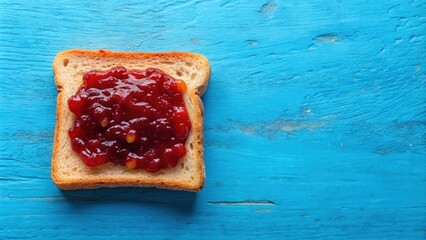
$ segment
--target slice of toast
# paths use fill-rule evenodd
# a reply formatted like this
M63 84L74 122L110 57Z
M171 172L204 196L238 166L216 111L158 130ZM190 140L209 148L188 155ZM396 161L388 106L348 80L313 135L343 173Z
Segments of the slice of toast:
M80 189L90 189L104 187L153 187L180 190L197 191L202 188L205 180L205 173L203 155L203 105L200 97L206 90L210 74L210 68L207 58L197 54L180 52L160 53L114 52L104 50L94 51L74 49L58 53L53 63L55 81L58 91L56 125L54 140L51 175L54 182L58 187L65 190ZM176 79L184 80L187 84L189 90L184 95L184 99L192 125L191 131L186 143L187 153L175 168L163 169L155 173L151 173L142 169L132 170L120 165L108 163L95 168L87 167L76 153L72 150L68 130L73 126L75 117L68 108L67 101L80 87L83 81L83 75L90 70L108 70L117 66L123 66L128 69L144 70L150 67L157 68Z

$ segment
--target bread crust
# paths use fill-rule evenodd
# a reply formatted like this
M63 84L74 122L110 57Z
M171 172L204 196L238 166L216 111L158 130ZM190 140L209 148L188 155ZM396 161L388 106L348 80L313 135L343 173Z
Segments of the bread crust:
M98 50L98 51L78 49L69 49L71 50L66 50L59 53L56 56L53 63L53 70L55 75L59 71L60 61L65 58L72 55L90 57L110 57L120 59L132 58L133 59L144 58L142 59L165 58L188 59L196 59L203 62L205 70L207 71L206 76L201 82L202 82L195 90L196 95L202 96L205 92L207 88L210 76L211 69L207 58L200 54L185 52L115 52L108 50ZM62 87L62 83L55 77L55 83L58 88Z
M58 90L57 105L56 123L53 148L51 176L54 182L59 188L64 190L85 189L91 189L105 187L152 187L176 190L199 191L203 187L205 180L204 153L203 146L203 104L200 97L206 90L208 84L210 73L210 67L207 59L201 55L197 54L181 52L155 53L123 52L114 52L101 50L95 51L76 49L59 52L53 63L53 69L56 85ZM126 59L138 60L139 59L184 59L189 61L194 60L198 61L202 63L205 78L200 80L198 85L192 89L188 89L186 96L191 105L190 119L192 124L191 134L193 134L192 141L187 146L190 144L194 151L193 155L194 167L191 171L195 171L197 177L188 180L176 179L157 176L167 176L169 169L163 169L156 173L149 173L143 170L133 170L133 173L119 174L115 176L108 175L102 176L103 169L117 169L125 167L108 163L93 169L93 175L92 170L88 170L88 174L83 176L75 177L70 171L70 178L60 173L63 167L63 160L60 155L64 155L62 146L71 144L68 136L64 136L67 130L65 124L65 118L72 115L68 108L66 103L67 99L65 95L64 89L68 83L64 76L62 67L64 59L71 59L77 56L82 57L97 58L101 59L105 57L112 58L119 60ZM70 155L75 158L76 154L72 152Z

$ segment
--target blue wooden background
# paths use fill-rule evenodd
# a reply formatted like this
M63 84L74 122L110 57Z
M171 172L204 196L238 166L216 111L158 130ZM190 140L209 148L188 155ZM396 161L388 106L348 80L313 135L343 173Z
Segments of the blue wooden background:
M382 1L360 0L287 0L237 1L225 0L203 1L10 1L0 0L0 239L30 238L47 239L191 239L426 239L426 0L394 0ZM205 155L208 182L199 194L151 189L105 189L85 191L59 191L51 181L50 172L55 116L56 94L51 66L57 52L71 48L108 49L119 51L189 51L203 54L211 61L212 73L209 89L203 98L205 105Z

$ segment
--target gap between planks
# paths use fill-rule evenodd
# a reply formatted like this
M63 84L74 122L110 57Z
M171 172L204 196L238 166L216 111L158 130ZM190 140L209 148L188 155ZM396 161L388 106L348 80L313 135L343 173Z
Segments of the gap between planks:
M237 206L245 206L249 205L260 206L273 206L278 205L274 202L269 200L256 200L252 201L207 201L207 203L217 205Z

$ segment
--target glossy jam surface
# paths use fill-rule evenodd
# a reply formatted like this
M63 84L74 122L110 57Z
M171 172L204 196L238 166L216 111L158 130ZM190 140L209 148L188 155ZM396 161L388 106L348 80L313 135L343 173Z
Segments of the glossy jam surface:
M163 168L170 168L176 166L179 159L186 155L185 144L191 129L191 122L182 96L186 91L186 84L182 81L177 81L160 70L151 67L144 71L134 70L128 70L123 67L117 67L107 71L89 71L83 77L83 84L76 94L69 98L68 102L69 110L77 116L74 125L69 131L69 136L71 140L73 150L79 155L87 166L94 167L109 162L125 165L132 169L144 169L150 172L155 172Z

